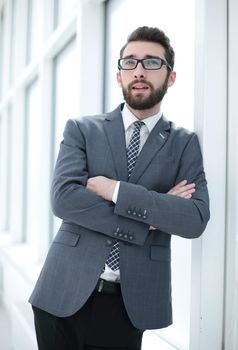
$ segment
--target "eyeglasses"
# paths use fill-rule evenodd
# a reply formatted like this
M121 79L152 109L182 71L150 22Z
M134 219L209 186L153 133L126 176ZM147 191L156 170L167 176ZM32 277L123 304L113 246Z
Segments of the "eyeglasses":
M138 63L141 63L144 69L149 70L156 70L161 69L163 65L167 66L167 68L171 71L172 71L172 67L163 59L158 57L152 58L141 59L129 58L122 58L118 60L118 69L127 70L133 70L137 67Z

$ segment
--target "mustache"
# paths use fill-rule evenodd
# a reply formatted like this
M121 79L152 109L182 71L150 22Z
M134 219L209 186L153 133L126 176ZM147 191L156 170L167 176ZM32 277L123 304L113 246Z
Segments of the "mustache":
M153 89L153 85L148 81L144 79L138 79L133 81L129 84L128 85L128 90L132 89L133 85L138 83L142 83L147 85L152 89Z

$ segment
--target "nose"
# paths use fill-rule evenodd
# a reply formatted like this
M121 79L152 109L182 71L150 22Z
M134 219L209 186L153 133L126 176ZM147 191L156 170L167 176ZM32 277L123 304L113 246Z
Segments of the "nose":
M134 70L134 77L138 79L139 78L145 78L146 72L145 74L145 69L143 67L141 62L139 62L137 66Z

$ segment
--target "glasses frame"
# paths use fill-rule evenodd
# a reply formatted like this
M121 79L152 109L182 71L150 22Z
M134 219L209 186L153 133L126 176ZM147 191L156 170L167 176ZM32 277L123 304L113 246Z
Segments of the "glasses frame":
M132 70L136 69L139 63L141 63L143 68L146 70L157 70L161 69L164 65L171 71L172 71L172 67L163 59L159 57L150 57L142 59L138 59L131 57L126 57L118 59L118 69L121 70ZM144 61L150 59L157 59L161 60L161 66L158 68L146 68L144 64ZM136 61L136 64L134 68L123 68L121 64L121 61L126 59L132 59Z

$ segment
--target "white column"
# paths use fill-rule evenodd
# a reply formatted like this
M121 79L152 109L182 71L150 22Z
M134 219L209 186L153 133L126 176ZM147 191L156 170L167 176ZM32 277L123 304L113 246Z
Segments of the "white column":
M238 29L237 17L238 13L238 4L237 0L229 0L229 11L228 15L229 20L228 33L228 80L228 162L227 175L228 179L227 192L227 219L226 260L226 286L225 293L224 338L225 350L236 350L238 347L238 264L238 222L237 218L238 210L238 188L237 184L238 162L238 153L237 149L238 145L237 141L238 133L238 116L237 93L237 83L238 75L237 71L238 53L237 33Z
M79 70L78 72L79 76L78 80L79 84L79 115L92 114L97 114L101 112L103 107L103 77L104 47L103 43L104 31L104 5L102 0L84 0L79 2L78 19L77 31L78 37L77 47L79 60L78 64Z
M197 0L196 5L196 33L195 96L195 129L199 135L203 153L211 204L211 219L205 232L201 239L193 241L192 276L191 303L191 321L190 350L221 350L223 339L223 314L225 247L226 217L226 179L227 157L227 4L226 0Z

